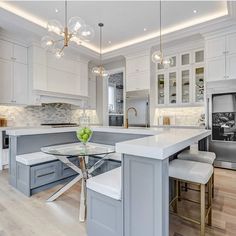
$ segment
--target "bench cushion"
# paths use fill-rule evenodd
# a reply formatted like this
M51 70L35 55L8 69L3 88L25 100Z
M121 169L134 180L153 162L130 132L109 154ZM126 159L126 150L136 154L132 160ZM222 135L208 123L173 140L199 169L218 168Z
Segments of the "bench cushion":
M87 188L96 192L117 200L121 200L121 167L119 167L107 172L106 172L102 174L91 178L87 180Z
M171 161L169 165L169 176L178 179L186 181L188 181L201 184L206 184L209 180L213 173L213 166L209 164L205 163L203 163L183 160L174 159L176 160Z
M201 151L199 151L195 149L188 149L190 150L185 150L179 154L178 155L178 159L185 160L195 161L204 163L213 164L216 157L215 153L211 152Z
M29 165L29 166L46 162L56 160L58 159L52 155L46 154L42 152L33 152L35 153L30 153L19 155L16 156L16 161L21 163L25 165Z

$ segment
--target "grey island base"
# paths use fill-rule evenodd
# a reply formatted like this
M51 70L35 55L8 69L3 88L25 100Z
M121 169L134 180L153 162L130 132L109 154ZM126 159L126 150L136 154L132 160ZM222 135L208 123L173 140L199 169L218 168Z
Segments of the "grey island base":
M206 140L210 135L210 131L197 129L173 129L161 128L139 129L128 129L100 127L93 127L94 135L92 142L107 144L116 146L116 152L122 153L121 178L121 223L118 225L122 228L119 236L141 236L145 235L152 236L169 236L169 175L168 170L170 158L174 157L177 153L195 143L199 141L199 146L201 150L206 149ZM44 129L44 130L19 131L9 132L12 141L11 144L13 149L11 152L12 165L11 182L13 186L16 181L17 172L15 155L21 153L37 152L40 147L52 144L76 141L74 135L73 130L59 129L51 130ZM27 149L27 152L19 146L20 142L30 140L31 144ZM106 221L97 215L105 226ZM52 137L57 131L57 140ZM87 235L90 236L100 236L99 234ZM71 139L64 140L67 135ZM35 139L39 141L37 144L35 147ZM113 234L104 234L103 236L110 236ZM33 142L33 136L36 137ZM19 186L15 185L16 189Z

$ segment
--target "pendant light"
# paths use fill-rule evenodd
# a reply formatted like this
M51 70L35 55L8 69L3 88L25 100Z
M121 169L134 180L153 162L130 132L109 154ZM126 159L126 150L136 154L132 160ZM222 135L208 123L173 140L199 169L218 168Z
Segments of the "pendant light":
M47 50L49 50L53 52L57 58L61 58L64 54L64 49L69 46L70 41L72 41L76 42L81 45L82 41L87 41L91 40L94 36L94 31L92 27L88 25L85 24L84 20L79 17L75 16L69 19L69 21L68 22L67 15L67 0L65 0L65 24L64 29L60 22L56 20L50 20L47 25L47 28L49 35L42 37L41 42L41 46Z
M164 68L167 68L173 64L173 59L168 57L164 57L162 45L162 2L163 1L159 0L159 17L160 17L159 21L160 25L159 24L160 29L160 33L159 38L160 39L159 44L159 50L154 52L152 55L152 61L157 64L160 64L164 66Z
M92 74L93 73L98 76L102 78L107 77L109 76L109 72L105 70L105 69L102 64L102 29L104 25L103 23L99 23L98 25L100 29L100 52L99 65L98 67L94 67L92 70Z

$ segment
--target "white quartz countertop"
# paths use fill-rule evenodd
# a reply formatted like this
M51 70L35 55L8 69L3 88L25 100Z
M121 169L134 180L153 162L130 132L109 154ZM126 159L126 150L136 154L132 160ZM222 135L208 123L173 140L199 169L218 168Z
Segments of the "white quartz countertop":
M192 129L168 128L164 129L163 127L159 133L155 135L133 140L122 142L116 144L116 152L121 153L129 154L130 155L143 156L156 159L164 159L193 144L198 141L211 135L211 131L203 129Z
M203 129L177 128L132 128L126 129L122 127L91 126L93 131L104 132L119 133L134 134L147 135L147 137L132 140L121 142L116 144L116 152L121 153L140 156L157 159L162 159L162 160L183 149L202 139L211 135L211 131ZM45 134L53 133L74 132L79 129L76 127L67 127L61 128L39 127L41 128L13 129L7 130L7 134L14 136L30 135Z
M45 127L36 127L30 128L26 127L28 128L19 128L11 129L7 130L7 134L14 136L32 135L41 134L58 133L69 132L73 132L77 131L80 127L63 127L59 128ZM134 134L153 135L159 133L164 128L132 128L126 129L122 127L118 127L100 126L91 126L94 132L95 131L105 132L120 133Z

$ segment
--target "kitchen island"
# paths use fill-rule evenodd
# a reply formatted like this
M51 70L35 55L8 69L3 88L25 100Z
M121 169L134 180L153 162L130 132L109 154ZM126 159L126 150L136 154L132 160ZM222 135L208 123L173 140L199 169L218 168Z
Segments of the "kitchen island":
M145 129L133 128L127 129L121 128L99 127L92 127L94 134L91 142L93 142L110 145L115 145L117 152L122 154L122 195L121 200L123 213L122 214L122 231L124 236L141 236L145 235L152 236L169 236L169 176L168 171L169 159L182 150L197 142L199 143L199 149L206 150L207 146L206 139L210 136L211 132L203 129L183 129L161 128L149 128ZM16 158L17 155L35 152L38 152L42 146L53 145L53 144L77 142L75 132L77 128L54 128L10 130L8 132L11 140L10 149L10 182L14 187L18 188L22 181L19 181L19 168Z

